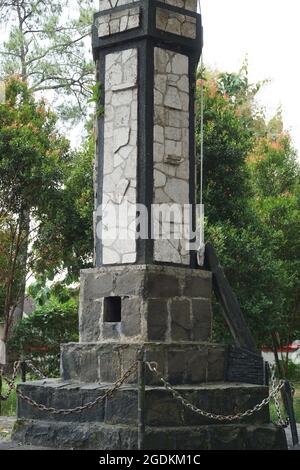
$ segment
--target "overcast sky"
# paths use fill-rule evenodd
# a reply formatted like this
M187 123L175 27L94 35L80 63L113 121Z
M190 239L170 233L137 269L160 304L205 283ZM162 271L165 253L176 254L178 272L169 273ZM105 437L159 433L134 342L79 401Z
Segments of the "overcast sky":
M250 80L254 82L270 78L271 82L259 94L260 102L265 106L268 118L275 113L278 106L282 105L285 128L290 130L300 158L300 120L299 116L300 102L300 55L298 51L300 44L300 0L287 0L283 1L275 0L201 0L204 31L204 60L206 64L222 71L238 71L248 53Z
M259 93L260 102L265 106L268 116L275 112L279 105L282 105L285 126L291 131L294 143L300 157L300 56L299 52L300 42L300 0L201 0L204 31L204 62L223 71L238 71L247 53L248 54L249 64L249 78L254 82L265 79L270 79L271 83L265 86L264 90Z

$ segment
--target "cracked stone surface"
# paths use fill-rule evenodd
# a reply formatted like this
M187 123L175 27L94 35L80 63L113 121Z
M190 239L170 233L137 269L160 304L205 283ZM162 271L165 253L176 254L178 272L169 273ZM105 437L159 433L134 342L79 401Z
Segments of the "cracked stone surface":
M196 12L197 10L197 0L160 0L161 2L181 8ZM138 0L99 0L99 10L102 11L110 9L116 7L118 7L136 2Z
M156 28L163 31L171 33L188 38L195 39L197 34L196 29L196 20L194 17L186 15L160 8L156 8Z
M160 0L161 2L181 8L196 12L197 10L197 0Z
M138 0L99 0L99 11L103 11L117 7L137 2L136 1ZM189 1L191 0L186 0Z
M140 26L140 8L133 8L131 9L127 9L120 12L113 12L109 14L99 17L97 22L98 30L98 37L105 37L114 34L130 30L136 28Z
M154 52L155 56L154 61L155 65L154 94L154 204L180 204L180 211L170 228L171 235L154 241L154 256L156 261L168 262L185 264L189 264L189 254L186 243L189 237L188 227L179 223L183 218L183 206L189 203L189 80L188 73L189 65L187 56L168 50L156 47ZM163 234L164 208L162 206L153 212L155 228Z
M135 229L134 224L131 230L133 236L128 236L130 225L134 223L135 217L136 190L137 154L137 90L138 56L137 49L135 48L106 55L105 91L104 147L103 180L103 213L101 238L103 243L103 264L128 263L136 261L136 242L134 238ZM125 215L121 221L116 220L119 214ZM121 227L124 233L122 238L120 234ZM128 221L126 216L129 212Z

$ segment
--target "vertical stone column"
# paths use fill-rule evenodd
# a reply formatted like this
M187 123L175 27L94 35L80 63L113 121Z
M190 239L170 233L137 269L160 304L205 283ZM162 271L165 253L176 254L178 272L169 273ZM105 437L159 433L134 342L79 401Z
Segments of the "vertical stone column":
M195 204L194 96L195 73L202 45L201 18L196 12L196 0L166 0L162 2L151 0L100 0L100 11L95 17L93 32L93 47L98 76L103 90L102 103L105 110L98 124L98 137L96 187L96 266L163 263L195 267L195 254L189 247L190 234L195 228L195 214L194 207L189 215L189 206ZM143 238L134 236L141 230L139 223L143 223ZM164 233L166 222L169 229L168 235ZM146 212L139 212L141 204Z

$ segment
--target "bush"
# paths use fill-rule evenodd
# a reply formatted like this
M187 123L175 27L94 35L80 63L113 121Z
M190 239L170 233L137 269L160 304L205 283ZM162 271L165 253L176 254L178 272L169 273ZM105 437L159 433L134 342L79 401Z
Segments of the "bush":
M300 364L296 364L294 363L290 360L288 360L288 366L286 371L286 362L284 361L280 361L280 362L288 380L292 382L300 382Z
M8 348L11 355L31 360L38 369L47 377L55 377L59 375L60 343L78 342L78 301L73 299L69 300L64 303L60 303L56 300L52 299L44 305L38 308L29 316L20 321L15 327L8 343Z

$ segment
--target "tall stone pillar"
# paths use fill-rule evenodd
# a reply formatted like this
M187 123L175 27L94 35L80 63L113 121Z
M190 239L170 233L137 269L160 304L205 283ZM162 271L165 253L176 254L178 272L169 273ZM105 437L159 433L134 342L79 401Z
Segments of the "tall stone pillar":
M263 360L255 354L211 342L212 315L211 302L212 277L210 272L197 268L194 248L189 242L193 240L195 227L195 172L194 111L195 73L202 47L201 18L196 9L196 0L100 0L100 11L96 14L93 29L93 48L102 95L103 115L98 117L95 183L96 187L95 220L95 268L82 271L79 320L80 342L61 345L61 379L19 385L19 389L34 400L54 408L72 408L91 402L108 390L136 360L138 351L143 349L146 361L156 361L162 374L182 395L197 406L218 414L231 414L251 408L266 396L268 389L265 385ZM145 449L215 449L280 448L285 446L284 433L269 423L269 413L267 407L236 424L222 423L191 412L174 399L154 375L147 370L145 398ZM136 373L112 396L76 415L54 415L48 411L40 411L20 398L18 408L18 426L14 436L19 441L47 446L104 449L137 449L138 390ZM167 237L152 237L156 227L164 233L165 221L171 229ZM166 212L155 212L155 206L168 208L171 204L178 218ZM183 217L187 206L189 210L189 218Z
M152 240L151 230L158 221L152 205L175 204L183 211L185 206L195 203L195 175L194 102L196 70L202 46L201 16L196 12L197 0L169 0L162 3L151 0L135 1L100 1L100 12L96 15L93 30L93 47L98 76L103 91L102 102L105 110L104 117L99 120L99 132L96 179L97 193L96 202L97 208L102 207L103 211L109 206L107 217L103 217L100 210L96 216L97 232L96 247L96 266L111 265L167 263L196 267L195 251L190 251L186 245L189 229L180 238ZM150 236L137 239L119 240L119 228L109 213L122 211L125 206L134 207L138 203L146 208L149 216L148 227L143 227ZM195 215L192 210L190 231L195 230ZM133 207L132 216L128 221L128 225L133 222L131 229L135 231L134 223L135 211ZM151 224L151 210L153 215Z

